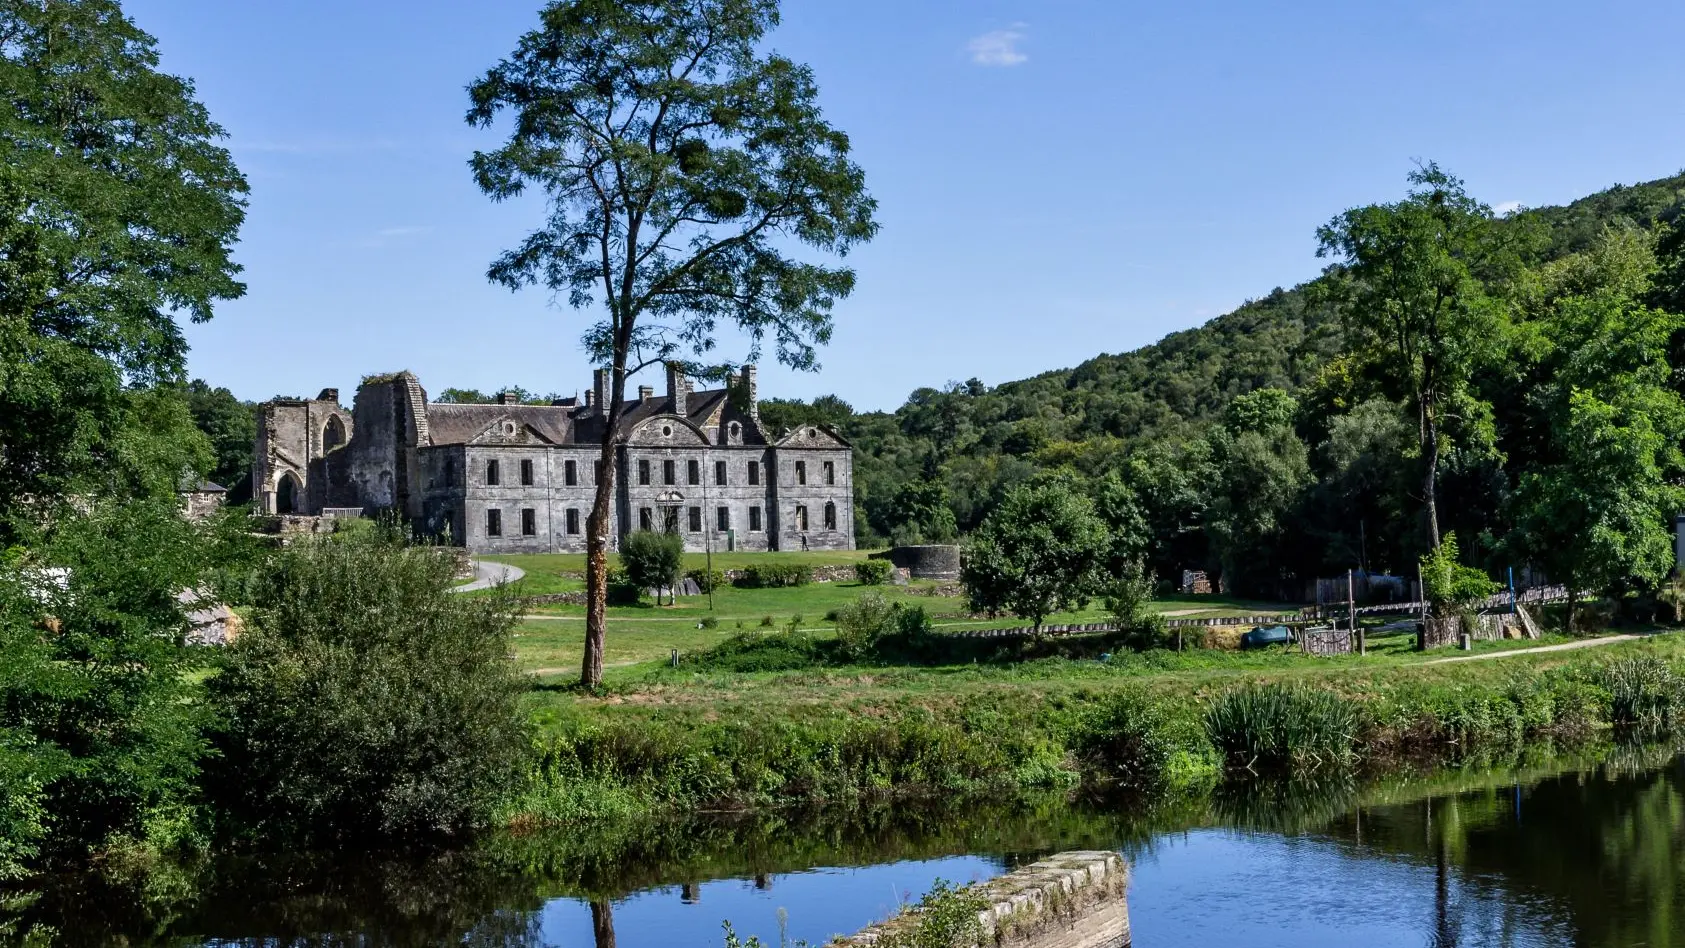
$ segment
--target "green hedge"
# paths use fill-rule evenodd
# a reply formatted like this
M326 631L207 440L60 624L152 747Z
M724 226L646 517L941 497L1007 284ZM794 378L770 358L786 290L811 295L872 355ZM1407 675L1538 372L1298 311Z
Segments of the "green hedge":
M779 588L805 586L812 582L814 572L810 566L784 563L765 563L747 567L736 581L736 585L745 588Z
M855 565L855 572L857 580L860 584L872 586L881 585L887 581L893 567L888 561L874 559L861 562Z

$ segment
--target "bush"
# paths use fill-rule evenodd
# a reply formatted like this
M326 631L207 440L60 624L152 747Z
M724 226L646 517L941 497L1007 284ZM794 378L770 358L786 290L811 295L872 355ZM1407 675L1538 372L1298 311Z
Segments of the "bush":
M1620 659L1610 664L1604 671L1603 682L1611 695L1610 720L1614 724L1653 733L1663 731L1685 722L1685 683L1667 664L1656 658L1646 656Z
M747 567L736 582L738 586L745 588L774 588L795 587L808 585L812 581L813 573L812 568L806 565L791 563L762 563Z
M685 664L693 669L740 673L785 671L802 669L825 663L822 644L808 635L795 630L787 629L772 634L758 633L734 634L718 644L695 654L687 655Z
M853 603L836 610L837 639L839 651L845 660L856 661L875 656L879 651L882 638L893 633L895 629L897 607L881 594L867 593L857 598Z
M1166 624L1163 616L1147 608L1153 599L1157 579L1138 561L1127 563L1119 576L1112 580L1107 590L1106 605L1117 628L1120 642L1127 647L1140 651L1163 646L1166 638Z
M684 573L685 577L695 581L703 594L707 594L722 588L726 585L725 574L719 570L693 569Z
M683 538L677 533L654 532L640 530L629 534L622 543L619 556L622 567L629 581L641 588L656 589L674 586L682 568L683 554Z
M1260 767L1294 770L1346 765L1352 762L1359 723L1353 705L1332 692L1320 689L1274 683L1241 688L1221 695L1207 710L1206 727L1209 738L1231 765L1247 768Z
M888 579L893 568L892 564L885 560L875 559L869 559L855 565L856 580L862 585L873 586L884 584Z
M1106 778L1130 789L1155 790L1199 768L1201 757L1209 758L1208 744L1202 749L1203 735L1188 732L1184 718L1179 719L1164 702L1131 690L1107 696L1090 708L1080 725L1075 743L1088 765Z
M209 794L240 827L251 833L340 838L458 831L487 822L494 804L514 783L528 743L517 701L524 686L510 659L511 631L520 614L511 593L500 589L483 598L451 595L451 563L383 532L296 543L275 557L260 579L251 623L225 655L207 690L220 721L208 782Z
M632 581L625 571L611 568L608 572L605 593L607 605L628 606L636 605L643 599L644 587Z
M771 628L775 626L774 618L770 615L764 615L760 621L760 627L767 628Z
M719 623L719 619L715 616L710 615L701 619L699 624L704 629L712 630L718 627Z

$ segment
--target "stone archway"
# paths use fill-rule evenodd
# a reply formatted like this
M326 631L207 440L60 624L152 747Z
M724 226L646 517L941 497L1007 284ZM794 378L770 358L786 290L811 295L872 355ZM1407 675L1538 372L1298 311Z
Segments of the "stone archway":
M294 514L298 512L299 505L302 499L302 486L296 476L291 471L283 473L277 481L275 492L275 514Z
M322 441L322 452L325 454L345 444L347 439L345 424L337 414L330 414L323 428Z

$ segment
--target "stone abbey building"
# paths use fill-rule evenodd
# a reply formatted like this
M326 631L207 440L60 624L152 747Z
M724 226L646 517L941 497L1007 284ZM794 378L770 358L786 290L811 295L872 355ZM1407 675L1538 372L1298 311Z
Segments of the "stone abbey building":
M531 406L504 394L496 404L431 403L415 375L405 372L365 379L347 411L334 388L313 399L276 399L260 405L253 471L254 504L262 513L330 516L397 511L425 531L478 553L584 552L586 521L593 503L609 387L600 369L582 403L572 398ZM771 433L760 423L755 367L747 366L721 389L694 391L688 378L670 366L665 396L643 386L635 400L623 402L615 450L615 528L610 545L639 528L680 533L688 550L747 550L852 549L854 541L852 450L837 433L821 425Z

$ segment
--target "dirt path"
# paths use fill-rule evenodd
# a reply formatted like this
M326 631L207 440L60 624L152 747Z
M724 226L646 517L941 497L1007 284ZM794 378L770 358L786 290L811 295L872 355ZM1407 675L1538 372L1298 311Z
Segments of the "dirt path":
M487 589L497 585L518 581L525 575L524 571L514 566L482 560L474 559L472 563L477 578L472 582L453 587L451 591L459 593Z
M1431 660L1423 663L1427 665L1503 658L1514 656L1573 650L1603 646L1642 639L1647 636L1632 634L1620 634L1592 639L1534 648L1526 648Z

